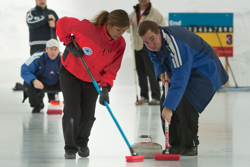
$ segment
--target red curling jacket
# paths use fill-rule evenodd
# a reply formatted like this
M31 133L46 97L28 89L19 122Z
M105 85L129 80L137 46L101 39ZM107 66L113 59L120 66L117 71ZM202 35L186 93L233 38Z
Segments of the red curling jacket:
M113 40L107 33L106 25L99 27L95 25L88 20L85 19L81 21L75 18L67 17L63 17L57 21L56 30L58 36L61 42L62 42L66 45L72 42L71 38L71 34L75 35L75 40L78 45L82 48L84 53L83 58L91 72L97 83L100 81L100 87L108 87L107 83L112 87L117 73L121 65L121 63L126 44L124 39L121 35L117 40ZM92 82L86 70L79 57L74 56L70 51L67 55L61 56L61 61L63 66L71 73L76 77L84 81L88 82Z

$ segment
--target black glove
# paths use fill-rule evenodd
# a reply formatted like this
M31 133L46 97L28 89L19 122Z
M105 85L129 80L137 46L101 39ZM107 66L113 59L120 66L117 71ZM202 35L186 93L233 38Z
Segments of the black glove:
M109 94L108 96L109 89L107 87L103 87L100 95L99 102L100 104L105 106L104 101L105 100L109 105Z
M76 47L72 41L71 43L70 43L66 46L66 50L67 50L73 54L74 56L78 57L82 57L83 53L83 50L77 45Z

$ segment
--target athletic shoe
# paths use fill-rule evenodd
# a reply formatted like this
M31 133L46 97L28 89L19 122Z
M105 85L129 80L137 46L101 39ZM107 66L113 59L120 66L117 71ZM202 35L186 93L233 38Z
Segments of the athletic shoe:
M172 154L181 154L181 146L171 145L169 148L169 153Z
M56 106L60 105L60 101L52 100L50 102L51 105L55 105Z
M84 147L78 147L78 155L82 157L88 157L89 155L90 150L89 150L88 146Z
M152 99L149 103L149 105L160 105L160 101L155 99Z
M22 84L17 82L14 88L12 88L12 90L17 91L23 91L23 85Z
M40 110L44 108L44 103L43 102L40 104L41 105L33 108L32 113L40 113Z
M196 146L189 148L184 146L181 151L181 155L186 156L197 156L198 154L198 146Z
M140 97L142 98L138 101L134 103L137 105L149 104L148 103L148 99L147 99L143 97Z
M67 159L76 159L76 154L74 153L68 153L66 152L64 156L66 160Z

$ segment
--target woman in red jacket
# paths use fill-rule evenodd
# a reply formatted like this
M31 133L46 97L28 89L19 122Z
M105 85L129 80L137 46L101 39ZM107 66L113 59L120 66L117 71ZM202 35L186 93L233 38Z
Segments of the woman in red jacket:
M126 44L122 35L129 26L129 21L128 14L122 10L115 10L111 12L103 11L91 22L85 19L81 21L75 18L65 17L58 20L57 25L57 34L61 42L67 45L62 57L61 56L62 65L59 76L64 100L63 130L65 143L65 159L75 159L77 151L79 156L84 157L89 156L89 149L87 144L89 139L91 129L95 120L95 107L98 94L86 70L79 57L82 56L96 81L100 84L101 89L102 89L99 102L104 106L104 100L109 103L109 98L108 93L112 87L118 71L120 67ZM72 42L72 34L81 52L76 49Z

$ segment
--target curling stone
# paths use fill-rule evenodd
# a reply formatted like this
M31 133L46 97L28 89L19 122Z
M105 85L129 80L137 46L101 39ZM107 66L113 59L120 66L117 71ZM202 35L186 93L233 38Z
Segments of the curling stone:
M154 159L154 154L161 154L162 152L162 146L160 144L152 142L152 138L151 135L140 135L139 138L148 138L151 140L149 141L148 141L136 143L131 146L135 153L137 153L139 155L144 155L145 157L145 159Z

